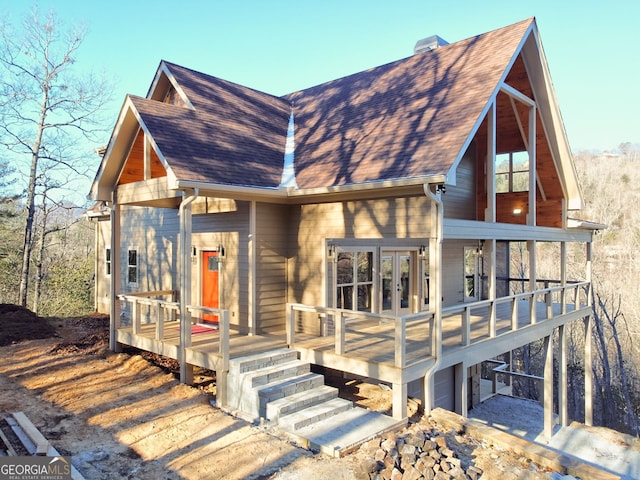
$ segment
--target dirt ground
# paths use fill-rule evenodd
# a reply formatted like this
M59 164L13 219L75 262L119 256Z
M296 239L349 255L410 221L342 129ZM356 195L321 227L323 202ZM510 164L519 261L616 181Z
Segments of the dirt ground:
M88 479L299 479L336 480L357 478L363 455L358 451L339 460L315 454L297 447L269 427L255 426L226 414L214 407L215 378L212 372L196 371L196 386L180 385L175 376L176 362L131 350L117 354L108 351L108 318L101 315L63 319L43 319L20 307L0 305L0 418L14 411L23 411L60 453L71 456L75 467ZM549 478L545 473L517 458L510 459L508 453L486 448L477 440L461 447L458 453L487 472L495 471L497 458L521 472L526 470L528 479ZM341 385L341 396L351 398L362 406L383 411L391 408L390 393L379 386L354 381ZM516 474L501 478L522 478Z

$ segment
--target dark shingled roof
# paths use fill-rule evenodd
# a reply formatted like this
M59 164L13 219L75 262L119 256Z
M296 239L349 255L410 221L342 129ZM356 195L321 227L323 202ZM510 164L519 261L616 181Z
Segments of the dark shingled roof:
M512 26L478 36L292 94L285 97L293 103L295 119L295 162L297 183L301 188L351 184L447 173L456 159L482 113L533 20L527 20Z
M441 174L447 174L472 134L488 103L518 51L526 33L535 20L531 19L510 26L333 81L279 98L170 63L165 64L195 109L134 97L130 97L149 132L177 179L219 184L277 188L281 181L288 122L292 110L295 118L295 173L299 188L328 187Z
M164 62L193 105L194 109L136 97L131 98L143 121L177 179L225 184L275 188L279 186L281 179L287 130L291 108L286 100L266 94L176 65Z

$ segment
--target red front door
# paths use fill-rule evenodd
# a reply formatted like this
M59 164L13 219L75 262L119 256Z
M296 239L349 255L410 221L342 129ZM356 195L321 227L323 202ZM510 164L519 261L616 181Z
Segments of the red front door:
M202 305L206 307L219 308L219 260L217 251L202 251L202 270L201 275L202 295L201 297ZM218 316L210 314L202 314L202 320L206 322L218 323Z

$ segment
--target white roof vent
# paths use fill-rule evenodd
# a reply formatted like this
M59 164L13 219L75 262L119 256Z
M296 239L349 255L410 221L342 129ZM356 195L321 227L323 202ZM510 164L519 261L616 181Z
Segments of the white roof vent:
M449 44L448 42L437 35L433 35L417 41L414 50L414 54L433 50L442 46L445 46Z

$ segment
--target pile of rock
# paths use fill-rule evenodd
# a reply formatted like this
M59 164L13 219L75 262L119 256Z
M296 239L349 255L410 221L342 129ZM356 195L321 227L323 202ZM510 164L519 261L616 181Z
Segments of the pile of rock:
M447 437L440 432L420 429L416 426L400 434L389 434L385 437L371 440L361 448L360 453L365 456L361 464L361 478L384 480L418 480L422 479L433 480L478 480L482 475L483 471L474 465L469 464L456 456L455 452L449 447Z

